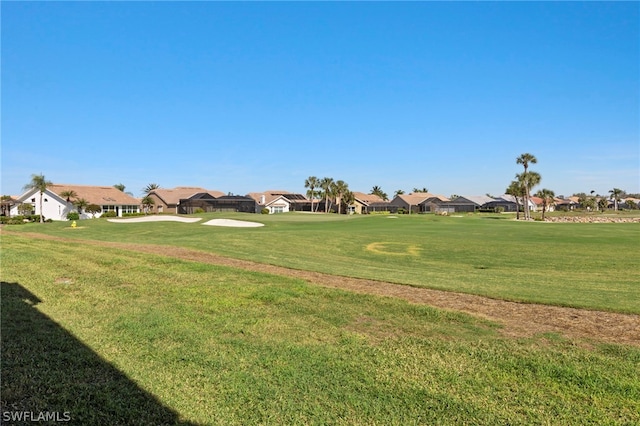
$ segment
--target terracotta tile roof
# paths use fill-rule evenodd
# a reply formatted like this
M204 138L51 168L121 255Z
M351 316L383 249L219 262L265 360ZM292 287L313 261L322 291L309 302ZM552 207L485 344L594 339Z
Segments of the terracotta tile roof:
M213 190L209 190L199 187L191 187L181 186L170 189L161 188L151 191L149 195L154 194L168 205L174 204L178 204L180 199L186 199L198 193L208 193L215 197L225 196L224 192Z
M66 200L66 197L60 196L60 192L73 191L78 195L73 199L85 199L89 204L106 205L140 205L140 200L125 193L112 186L94 186L80 185L54 184L48 187L48 189L58 195L61 199Z

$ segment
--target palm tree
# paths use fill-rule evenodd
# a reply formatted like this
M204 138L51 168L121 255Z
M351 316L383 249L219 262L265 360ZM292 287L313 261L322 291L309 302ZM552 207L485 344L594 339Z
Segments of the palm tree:
M614 200L614 210L617 211L618 209L618 203L620 200L621 195L625 192L624 191L618 188L612 188L614 189L607 191L611 194L611 198Z
M399 189L394 192L394 197L398 197L397 196L405 194L405 191L401 189Z
M320 182L320 187L323 191L323 193L325 200L325 213L328 213L329 197L332 196L332 187L334 183L334 182L333 178L328 177L324 177Z
M371 195L375 195L386 201L388 198L387 194L378 186L374 186L371 191L370 193Z
M543 200L542 214L542 218L543 222L545 218L545 212L549 206L550 207L553 203L555 195L554 191L547 189L540 189L535 195Z
M42 211L43 205L42 206L44 193L49 186L53 185L53 182L47 181L43 174L38 175L32 174L31 180L28 184L24 186L24 191L34 190L38 191L40 195L39 199L40 215L40 223L44 223Z
M149 183L143 190L143 192L147 195L151 192L155 190L160 188L161 187L157 184L155 183Z
M352 204L355 200L354 193L347 189L342 195L341 200L347 207L348 210L348 206Z
M349 191L348 186L343 180L339 180L335 182L334 187L334 193L336 198L336 202L338 206L338 214L342 213L341 212L341 207L343 199L347 191L348 192Z
M70 202L72 198L77 198L78 194L75 191L71 190L60 191L59 195L66 198L66 202L68 203Z
M124 192L126 187L124 184L120 183L113 185L114 187L122 192Z
M75 201L74 204L78 209L78 213L81 214L82 214L84 208L86 208L89 204L89 203L86 199L82 198Z
M532 188L539 184L541 180L541 176L538 172L529 171L524 173L515 175L516 177L524 189L525 199L525 206L524 210L525 214L525 220L530 219L529 205L530 193Z
M319 185L319 181L317 177L315 176L309 176L305 181L305 185L304 183L305 188L310 188L307 192L307 196L311 199L311 209L312 213L314 211L313 207L314 199L316 195L316 191L315 190Z
M417 193L427 193L429 192L427 188L425 187L421 188L423 189L416 188L414 187L412 192Z
M141 201L142 205L143 205L145 210L145 214L147 214L151 207L151 206L155 204L155 202L153 198L147 195L148 196L143 197Z
M527 175L528 171L528 167L530 163L535 165L537 162L537 158L533 155L529 153L524 153L515 159L517 164L522 164L524 169L523 177ZM527 184L525 187L524 202L525 206L524 210L525 214L525 220L530 219L529 204L530 193L530 189Z
M507 188L505 192L506 194L514 196L516 203L516 219L519 220L520 218L520 200L524 195L525 191L522 185L518 180L513 180Z

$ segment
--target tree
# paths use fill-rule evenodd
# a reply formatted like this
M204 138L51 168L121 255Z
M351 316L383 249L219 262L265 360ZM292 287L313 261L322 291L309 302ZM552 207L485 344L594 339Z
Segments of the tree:
M77 207L79 215L80 214L82 214L84 209L89 205L89 203L86 199L82 198L75 201L74 200L74 205Z
M536 164L537 160L535 156L529 153L524 153L516 158L516 163L523 165L524 173L521 175L523 179L528 180L527 176L529 163ZM525 206L524 210L525 214L525 220L530 219L529 205L530 193L530 189L529 185L525 185L525 189L524 202Z
M2 195L1 200L1 212L2 216L10 216L10 212L11 208L15 203L14 199L9 195Z
M148 213L151 207L152 206L156 203L155 202L153 198L147 195L148 196L143 197L141 201L142 205L144 206L145 214L149 214Z
M352 204L355 200L354 193L349 190L348 190L342 194L341 200L347 207ZM346 210L345 208L345 212L346 214Z
M540 189L535 195L543 200L542 215L542 220L544 221L545 216L545 212L547 209L547 207L551 206L553 203L555 195L554 191L547 189Z
M339 180L335 182L334 187L334 193L336 198L336 202L338 207L338 214L341 214L341 209L343 198L344 198L346 193L349 192L348 185L343 180Z
M305 181L305 185L304 183L305 188L310 188L307 192L307 196L311 199L311 211L313 212L314 210L313 205L315 196L317 195L315 190L319 185L319 181L317 177L315 176L309 176Z
M516 219L519 220L520 218L520 200L524 195L524 189L522 185L518 180L513 180L507 188L505 192L506 194L514 196L516 203Z
M417 188L413 188L413 192L416 193L427 193L429 192L427 188L425 187L424 187L421 189Z
M388 197L386 193L378 186L374 186L371 191L370 193L371 195L375 195L379 197L383 200L388 200Z
M161 187L157 184L155 183L149 183L143 190L143 192L147 195L151 192L155 190L160 188Z
M44 223L43 213L43 196L45 192L49 186L53 185L53 182L47 181L43 174L38 175L32 174L31 180L28 184L23 187L25 191L33 190L37 190L40 195L39 199L40 215L40 223Z
M531 219L529 208L530 193L533 188L541 182L541 176L538 172L529 171L524 173L516 175L516 179L520 182L524 190L525 198L524 202L525 204L524 213L525 211L525 220Z
M60 194L59 195L66 198L67 203L69 203L70 202L72 198L77 198L78 194L75 191L71 190L67 190L60 192Z
M328 213L329 198L332 196L332 189L334 182L333 178L328 177L324 177L320 182L320 186L323 191L323 195L325 199L325 213Z
M122 192L126 192L125 191L126 186L124 184L120 183L113 185L114 187Z
M398 197L397 196L405 194L405 191L401 189L399 189L394 192L394 197Z
M95 214L100 213L102 210L100 206L96 204L90 204L86 206L85 210L86 212L91 214L93 219L95 216Z
M613 198L614 204L614 210L617 211L618 209L618 204L620 200L621 196L624 192L624 191L618 188L614 188L608 191L611 195L612 200Z

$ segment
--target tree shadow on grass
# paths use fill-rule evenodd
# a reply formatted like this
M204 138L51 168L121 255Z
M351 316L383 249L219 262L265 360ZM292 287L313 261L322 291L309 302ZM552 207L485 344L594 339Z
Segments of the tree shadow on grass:
M155 397L140 387L116 368L35 307L41 301L18 283L1 282L1 397L1 424L32 424L35 419L39 420L37 424L127 425L189 425L193 423L179 421L178 413L164 405Z

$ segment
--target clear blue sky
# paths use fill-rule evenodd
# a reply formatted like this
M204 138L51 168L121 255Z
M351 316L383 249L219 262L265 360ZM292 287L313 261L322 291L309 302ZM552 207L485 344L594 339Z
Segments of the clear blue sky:
M239 194L274 189L304 192L304 180L311 175L345 180L353 191L369 192L375 184L388 193L425 187L437 194L500 195L521 168L514 162L519 153L534 153L543 186L563 195L594 190L602 195L614 187L640 193L640 4L636 2L313 2L1 2L2 17L2 177L1 194L19 194L35 172L56 183L107 185L122 183L137 196L149 182L167 188L192 185Z

